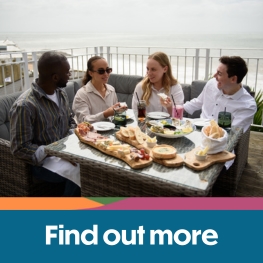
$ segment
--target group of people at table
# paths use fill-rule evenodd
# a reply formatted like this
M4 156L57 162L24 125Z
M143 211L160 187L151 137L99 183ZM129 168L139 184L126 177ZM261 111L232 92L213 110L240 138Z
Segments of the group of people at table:
M34 177L54 183L65 182L64 196L80 196L80 178L79 165L53 156L47 156L44 151L45 146L61 139L69 135L77 123L88 122L92 123L105 120L114 115L114 109L124 107L118 100L114 87L106 83L112 70L105 59L99 56L93 56L88 60L87 67L83 81L83 87L78 90L74 98L72 108L75 116L72 116L67 95L64 89L70 77L70 66L66 57L59 52L47 51L39 58L38 65L39 76L32 84L31 88L25 91L15 102L10 111L10 130L11 152L16 156L31 164L31 170ZM184 103L184 95L181 85L173 75L171 66L168 56L162 52L156 52L148 57L146 68L147 73L143 80L135 87L132 103L132 109L137 110L138 99L146 101L146 112L164 111L172 115L172 109L173 103L183 106L184 110L191 114L197 110L202 109L201 118L217 120L218 113L226 108L232 114L232 125L243 128L244 132L249 128L257 108L254 98L244 89L241 83L248 71L246 63L240 56L224 56L219 59L219 64L215 74L206 84L202 92L198 97ZM157 95L163 92L168 96L164 99Z

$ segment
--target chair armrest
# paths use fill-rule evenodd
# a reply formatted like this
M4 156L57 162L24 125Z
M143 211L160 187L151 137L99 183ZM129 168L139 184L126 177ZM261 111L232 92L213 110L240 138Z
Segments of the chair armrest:
M65 183L51 183L44 181L39 180L34 178L31 172L30 165L22 160L16 157L11 154L10 146L10 142L1 138L0 139L0 196L6 196L4 197L13 196L28 196L26 197L35 196L44 196L48 197L55 196L62 196L65 187Z
M32 181L32 177L30 175L30 165L19 159L15 157L11 154L10 146L10 142L4 139L0 138L0 165L1 169L0 178L1 181L0 186L0 196L29 196L29 186Z
M236 155L234 162L230 168L223 174L223 173L220 174L215 184L216 189L227 191L230 196L235 196L238 184L242 175L248 159L249 142L250 134L250 129L248 129L240 138L234 150Z

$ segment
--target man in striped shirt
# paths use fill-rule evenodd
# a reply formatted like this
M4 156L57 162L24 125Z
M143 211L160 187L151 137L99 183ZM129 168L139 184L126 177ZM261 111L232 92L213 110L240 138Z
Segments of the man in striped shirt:
M11 152L17 157L31 164L33 176L49 182L61 182L65 181L65 187L64 196L80 196L79 165L70 163L66 161L56 157L47 156L44 151L45 146L61 139L69 135L70 129L74 121L71 115L68 98L66 92L62 88L66 86L70 76L70 66L65 56L56 52L45 52L39 59L38 64L39 78L33 82L31 88L25 91L14 103L10 111L10 130Z

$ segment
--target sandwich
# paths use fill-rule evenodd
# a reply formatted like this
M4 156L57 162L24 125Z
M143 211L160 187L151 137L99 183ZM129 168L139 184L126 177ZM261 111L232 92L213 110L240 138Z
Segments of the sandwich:
M120 102L120 107L128 107L126 103L127 102Z
M160 96L164 101L167 97L168 97L165 93L160 93L156 95Z

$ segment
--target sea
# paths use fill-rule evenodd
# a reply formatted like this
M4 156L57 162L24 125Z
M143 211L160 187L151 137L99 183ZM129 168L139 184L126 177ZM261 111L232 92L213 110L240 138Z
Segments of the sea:
M215 50L224 49L224 55L238 55L247 58L252 58L252 64L248 65L251 70L250 79L252 76L251 86L256 86L263 90L263 33L259 34L190 34L158 33L154 34L110 33L90 33L86 32L74 33L42 33L34 32L30 33L22 32L0 32L0 40L8 39L14 42L19 48L28 52L53 49L68 49L73 48L110 46L111 47L122 47L126 48L126 52L132 54L136 48L155 47L155 50L164 51L177 49L176 53L181 48L198 48ZM258 72L257 77L255 74L256 68Z
M85 32L79 33L44 33L0 32L0 40L9 39L16 43L21 49L25 49L27 51L33 51L47 49L57 49L77 47L96 46L118 46L147 47L151 46L158 47L178 47L183 48L187 47L202 48L232 48L237 49L241 48L243 49L250 48L263 49L263 34L202 34L139 34L115 33L111 34L101 33L89 33Z

